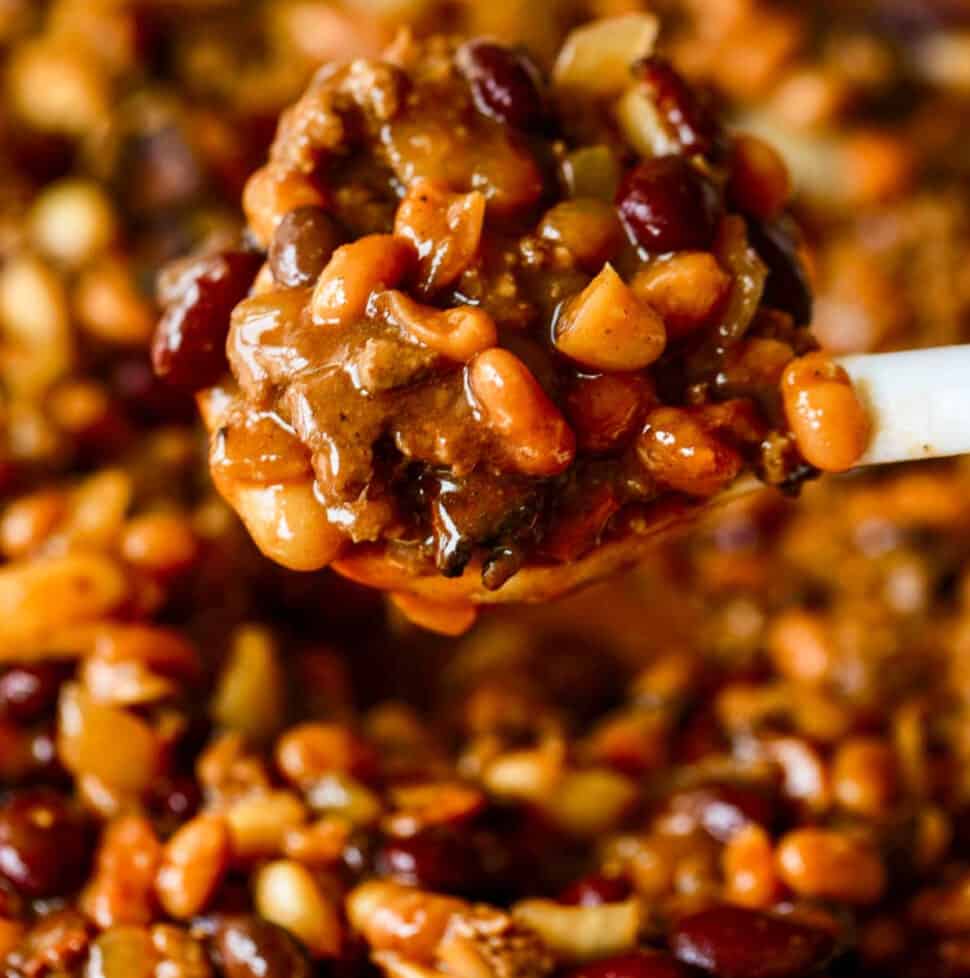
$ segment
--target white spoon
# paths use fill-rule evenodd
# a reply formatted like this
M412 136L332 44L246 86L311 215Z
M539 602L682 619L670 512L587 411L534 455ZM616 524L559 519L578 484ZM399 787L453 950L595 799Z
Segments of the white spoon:
M893 353L844 356L838 360L849 375L860 398L868 411L872 428L868 446L859 466L946 457L970 453L970 345L964 345Z

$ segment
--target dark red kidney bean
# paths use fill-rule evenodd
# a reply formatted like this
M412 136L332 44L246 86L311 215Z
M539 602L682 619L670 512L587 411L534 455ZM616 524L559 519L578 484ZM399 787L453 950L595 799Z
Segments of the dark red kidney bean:
M70 668L63 663L47 662L30 665L16 665L4 671L0 678L0 718L6 718L22 724L35 720L52 710L56 703L61 684L70 674Z
M836 944L831 935L822 930L780 917L753 910L725 905L708 909L683 918L674 925L670 935L670 945L677 958L684 963L722 978L800 978L814 971L830 958Z
M629 881L623 876L610 876L594 873L580 879L569 885L558 897L560 903L581 906L599 906L604 904L622 902L631 895L631 887Z
M707 154L714 146L720 132L716 118L706 105L701 102L688 84L669 62L659 57L650 57L639 62L634 68L635 75L643 85L669 130L687 154Z
M442 830L428 830L409 837L389 839L376 852L374 865L377 874L408 885L460 895L470 895L479 892L485 883L483 868L471 834Z
M666 808L670 813L689 819L696 826L702 828L713 838L726 843L736 832L752 823L767 827L771 826L776 815L774 800L769 792L757 786L725 782L698 786L677 791L668 798Z
M521 832L510 836L509 827L493 820L488 810L475 823L453 827L430 828L406 838L386 838L378 842L372 854L362 853L369 860L374 874L400 882L467 898L501 902L528 889L529 885L535 888L549 858L546 848L534 839L528 826L520 822ZM551 846L563 863L573 867L565 846L558 848ZM560 879L542 888L555 893L564 881ZM345 849L345 862L349 854Z
M283 929L255 915L247 914L224 918L217 923L213 941L213 946L217 962L226 978L310 978L311 968L307 955L299 943Z
M268 254L268 258L275 282L279 285L287 287L304 287L314 283L324 269L335 249L343 243L346 236L338 224L322 207L304 206L287 213L282 219L275 232Z
M227 369L225 345L233 309L246 295L262 263L261 256L253 252L228 251L190 259L164 271L159 279L158 296L164 310L156 331L152 347L152 363L157 375L175 386L194 391L216 383Z
M798 232L787 218L768 223L748 221L748 236L751 244L765 263L769 271L763 295L763 303L767 306L789 313L797 325L807 325L812 320L813 298L806 273L797 251Z
M189 423L197 417L195 403L190 393L162 381L155 375L151 361L146 354L120 360L113 368L110 379L111 389L122 405L127 416L139 423Z
M713 184L681 156L665 156L642 162L627 173L621 183L617 196L617 208L631 241L648 252L663 253L684 250L705 250L711 247L721 209L719 195Z
M688 972L684 967L666 953L649 951L637 951L589 963L567 973L566 978L687 978Z
M43 788L22 790L10 795L0 808L0 873L23 895L30 898L53 897L71 892L85 876L91 853L91 839L88 822L59 793Z
M524 54L482 39L466 43L459 50L455 59L469 86L477 109L483 114L514 128L524 130L541 124L545 114L543 101L539 88L539 71Z

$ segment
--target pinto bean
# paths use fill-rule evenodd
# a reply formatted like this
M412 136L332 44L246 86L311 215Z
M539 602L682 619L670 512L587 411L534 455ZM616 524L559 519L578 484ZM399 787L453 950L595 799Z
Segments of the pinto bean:
M325 325L345 326L364 317L372 292L398 285L409 273L415 263L415 253L411 244L404 239L388 235L371 235L336 249L317 281L311 301L311 310L315 322Z
M476 404L489 428L498 436L517 468L525 474L544 476L560 474L572 463L575 453L575 437L562 415L524 363L507 349L494 348L478 355L468 366L468 385Z

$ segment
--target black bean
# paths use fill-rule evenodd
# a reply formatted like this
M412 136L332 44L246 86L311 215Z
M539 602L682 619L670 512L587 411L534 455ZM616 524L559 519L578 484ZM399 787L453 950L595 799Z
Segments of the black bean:
M797 325L807 325L812 320L813 300L807 276L797 250L798 233L788 219L783 218L769 223L748 221L748 236L750 242L769 269L762 302L767 306L789 313Z
M275 232L269 251L268 258L275 282L279 285L287 287L303 287L313 284L325 267L335 249L344 241L346 236L337 222L320 207L304 206L287 213L282 219Z

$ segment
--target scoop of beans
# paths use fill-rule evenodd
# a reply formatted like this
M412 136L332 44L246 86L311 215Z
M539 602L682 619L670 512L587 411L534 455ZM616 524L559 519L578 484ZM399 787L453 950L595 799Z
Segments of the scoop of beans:
M157 370L201 396L213 439L212 474L264 553L296 570L334 564L336 570L393 592L396 609L412 619L450 633L472 624L472 604L520 596L512 580L549 560L561 564L561 576L543 570L543 595L588 579L607 542L633 546L650 519L636 508L668 496L666 513L726 489L748 467L776 484L797 483L817 463L796 450L808 436L802 415L789 409L785 431L775 389L781 369L806 345L794 332L807 320L808 298L794 231L784 212L791 187L783 160L758 139L727 137L706 99L671 63L651 52L659 25L651 15L635 13L578 29L568 38L547 83L526 53L493 40L416 43L405 58L360 60L322 73L284 115L267 162L248 180L244 201L250 239L268 250L265 262L246 252L209 255L163 276L160 295L167 308L154 350ZM270 404L291 446L277 471L242 434ZM224 378L225 313L237 298L227 349L231 380ZM440 572L456 582L417 585L410 581ZM363 544L397 554L384 568ZM574 500L585 497L598 503L581 515ZM602 566L622 562L619 547Z

